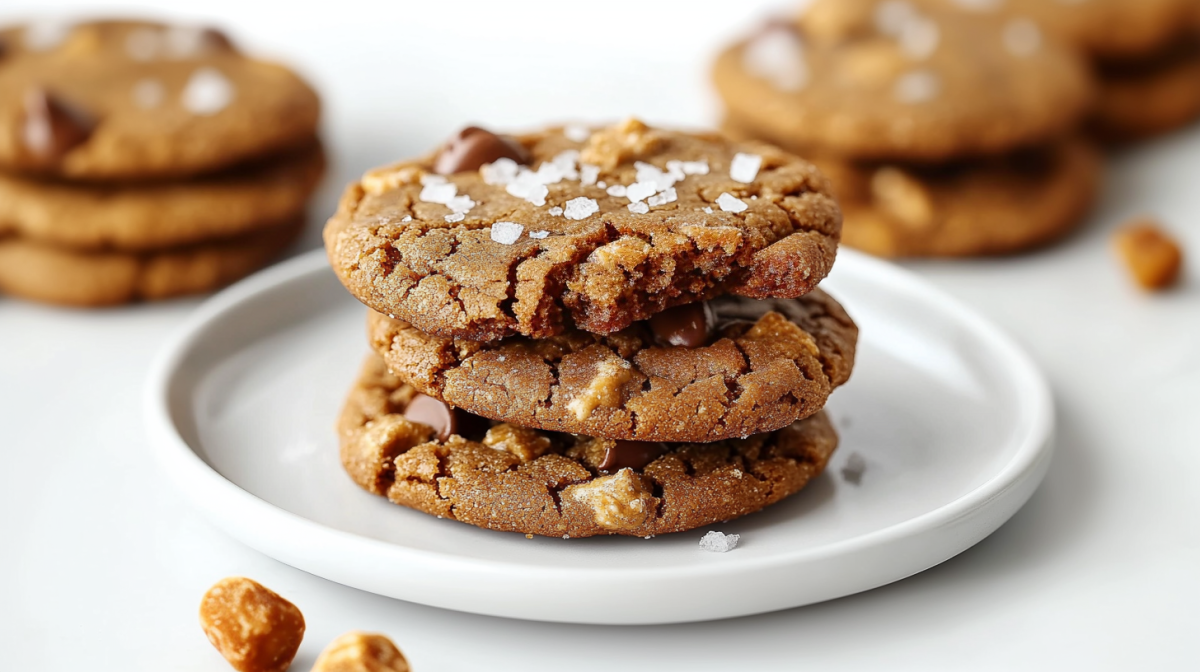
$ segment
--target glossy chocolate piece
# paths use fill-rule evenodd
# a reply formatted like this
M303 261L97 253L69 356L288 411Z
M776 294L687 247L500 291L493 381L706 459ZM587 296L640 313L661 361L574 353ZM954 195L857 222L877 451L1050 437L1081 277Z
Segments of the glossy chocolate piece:
M698 302L674 307L661 312L649 318L648 322L657 342L665 346L674 346L690 348L700 347L707 344L714 330L716 319L712 309L707 302Z
M55 164L74 148L83 143L89 138L95 127L95 121L86 113L72 106L45 89L37 88L26 92L23 103L24 118L21 127L21 140L29 156L37 163L43 165Z
M215 28L207 28L203 30L203 37L204 43L211 46L217 51L226 51L231 52L236 50L231 40L225 32Z
M610 472L615 472L625 468L641 470L666 452L668 448L666 444L659 442L649 442L618 440L611 443L607 448L603 459L598 466L599 471Z
M508 158L520 164L528 164L531 159L530 153L521 145L510 137L497 135L479 127L468 127L459 132L442 149L435 161L434 170L437 174L446 175L477 170L482 166L502 158Z
M404 412L405 418L413 422L427 425L433 429L437 440L445 442L452 434L457 434L459 429L458 414L446 403L430 396L418 393L410 402Z

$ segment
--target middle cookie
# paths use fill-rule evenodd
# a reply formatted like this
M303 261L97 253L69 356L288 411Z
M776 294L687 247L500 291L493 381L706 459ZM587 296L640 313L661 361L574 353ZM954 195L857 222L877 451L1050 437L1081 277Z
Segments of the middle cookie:
M574 329L544 340L515 337L488 343L434 336L373 311L367 321L372 346L397 376L422 392L477 415L527 427L615 439L674 442L711 442L775 430L820 411L832 390L846 381L852 372L858 329L840 305L819 289L799 299L752 299L729 297L677 307L615 333L600 335Z

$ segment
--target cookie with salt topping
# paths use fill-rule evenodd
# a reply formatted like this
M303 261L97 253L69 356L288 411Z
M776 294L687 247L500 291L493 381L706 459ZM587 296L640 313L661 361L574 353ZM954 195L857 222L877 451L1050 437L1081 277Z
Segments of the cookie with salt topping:
M557 128L515 137L499 136L478 128L466 129L435 154L370 172L348 188L323 233L331 264L345 286L366 305L433 335L487 341L519 334L539 339L560 334L569 327L600 334L612 333L671 307L726 294L787 298L808 294L834 264L841 217L826 181L812 165L767 144L730 142L718 135L666 131L631 120L604 129Z
M1081 56L1048 36L1031 20L1016 18L1000 21L946 9L926 0L815 0L795 21L775 22L720 54L714 66L713 79L730 113L791 147L858 160L937 162L998 153L1056 138L1075 127L1088 108L1093 92L1090 71Z
M397 376L425 394L477 415L526 427L623 440L711 442L776 430L821 410L833 389L848 381L853 366L858 329L838 303L818 289L800 299L754 299L726 296L676 307L606 336L573 329L546 339L515 337L487 343L436 337L378 313L371 313L367 325L371 344Z
M282 66L252 59L241 54L225 35L216 30L138 21L100 21L81 23L33 23L0 31L0 169L86 181L140 180L181 177L217 171L309 142L316 134L319 106L316 94L299 76Z
M381 358L369 357L345 404L337 423L343 468L361 488L398 504L432 515L494 530L555 537L587 537L601 535L648 536L688 530L750 514L796 493L823 471L837 445L837 436L827 416L822 412L773 432L705 444L618 441L544 431L476 418L428 399L387 371Z
M1108 62L1099 64L1100 83L1096 106L1088 125L1098 137L1108 142L1121 143L1145 139L1183 127L1200 117L1200 28L1194 33L1183 37L1170 47L1144 59L1133 59L1123 62Z

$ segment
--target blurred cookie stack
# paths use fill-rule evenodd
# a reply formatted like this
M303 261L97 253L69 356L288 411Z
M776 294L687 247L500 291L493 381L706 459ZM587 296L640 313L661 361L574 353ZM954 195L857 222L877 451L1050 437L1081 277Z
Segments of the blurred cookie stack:
M814 0L792 20L775 21L722 53L714 66L714 80L726 106L725 130L733 137L765 139L815 162L829 177L845 214L843 243L883 256L965 256L1013 252L1043 244L1068 232L1088 213L1098 188L1100 161L1094 149L1075 135L1095 96L1088 63L1025 16L985 16L955 8L950 0Z
M486 528L559 538L614 534L642 536L682 531L747 515L794 493L823 470L838 441L823 408L832 390L849 379L858 330L837 302L816 287L834 263L841 216L822 175L810 164L763 142L732 143L718 135L667 131L631 120L608 128L559 127L513 138L469 127L432 155L372 171L348 188L324 235L331 264L346 288L371 309L367 329L373 349L339 420L342 465L360 487L406 507ZM727 550L735 540L715 534L713 550Z
M55 304L97 306L158 299L214 289L266 264L292 242L303 227L305 207L323 172L325 159L316 135L320 102L311 88L288 68L244 57L225 35L215 30L135 21L101 21L75 24L47 23L0 29L0 292Z

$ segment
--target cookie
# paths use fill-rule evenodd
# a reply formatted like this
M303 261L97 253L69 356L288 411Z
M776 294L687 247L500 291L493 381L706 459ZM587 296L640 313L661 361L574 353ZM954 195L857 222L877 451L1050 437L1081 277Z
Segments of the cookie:
M1086 140L1073 138L1040 148L1028 149L993 158L936 165L855 162L820 156L809 157L830 180L844 214L842 244L884 257L955 257L1012 253L1031 249L1058 239L1082 224L1094 203L1101 183L1103 166L1099 152ZM761 135L736 119L725 119L721 129L734 137Z
M1094 90L1088 65L1076 51L1046 37L1035 23L1021 19L998 21L936 6L933 2L916 3L868 0L817 0L794 22L776 22L718 55L712 77L732 117L742 119L806 157L810 152L871 161L940 162L1005 152L1021 146L1043 143L1073 130L1089 107Z
M1148 59L1101 65L1100 70L1100 85L1096 108L1090 121L1091 129L1103 140L1120 143L1148 138L1183 127L1200 116L1200 34L1194 33Z
M118 250L128 252L144 252L238 236L269 228L303 214L307 200L318 183L324 168L324 154L316 142L304 148L232 171L184 182L157 182L120 185L76 184L30 179L0 172L0 236L10 235L54 246L91 250Z
M17 238L0 239L0 293L53 304L83 307L95 307L122 304L138 300L157 300L210 291L240 278L266 265L295 239L303 227L303 217L291 222L242 237L159 252L140 254L116 252L81 252Z
M319 109L318 97L306 83L285 67L245 57L219 31L138 21L101 21L76 24L34 24L0 31L5 53L0 60L0 169L83 180L161 179L218 171L308 142L316 133Z
M372 356L365 364L339 418L340 457L347 472L360 487L403 506L488 529L558 537L606 535L648 536L692 529L753 513L796 492L824 469L838 441L833 428L823 412L771 433L705 444L634 444L530 429L486 421L463 422L459 433L448 433L426 424L429 411L410 413L410 405L422 396L388 372L381 359Z
M1195 23L1196 4L1194 0L939 0L945 4L972 12L1001 16L1027 18L1085 50L1089 54L1100 59L1117 60L1142 57L1171 43Z
M726 294L793 299L812 290L834 264L841 217L825 180L813 166L776 148L756 143L731 143L717 135L662 131L632 120L605 129L560 128L509 138L470 128L438 153L367 173L360 182L350 185L325 230L325 244L334 270L353 295L376 311L395 316L430 334L485 341L517 334L544 339L574 327L596 333L612 333L670 307Z
M368 319L369 342L400 378L426 394L477 415L538 429L640 441L716 441L779 429L821 410L832 390L849 379L853 364L858 329L839 304L819 289L800 299L755 299L728 297L677 307L613 334L601 335L574 329L540 341L517 337L486 343L432 336L398 320L373 312Z

